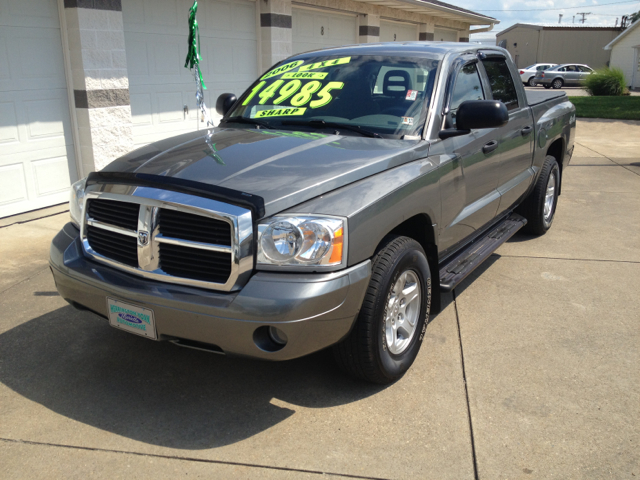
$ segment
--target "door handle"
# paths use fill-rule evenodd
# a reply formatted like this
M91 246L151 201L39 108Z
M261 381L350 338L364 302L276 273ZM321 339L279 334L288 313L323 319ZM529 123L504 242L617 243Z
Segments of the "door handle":
M526 136L530 134L533 130L533 127L531 126L526 126L528 127L524 127L521 131L521 135L523 136Z
M497 140L493 140L484 145L482 149L483 153L487 154L493 151L497 148L499 144Z

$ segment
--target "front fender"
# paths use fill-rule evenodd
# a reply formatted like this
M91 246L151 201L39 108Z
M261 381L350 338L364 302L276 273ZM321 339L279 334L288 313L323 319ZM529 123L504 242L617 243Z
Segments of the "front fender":
M440 212L440 197L439 184L442 171L437 160L432 158L424 158L364 179L294 207L288 213L305 213L339 215L348 217L349 239L348 266L353 265L372 257L380 241L391 231L406 220L417 215L423 215L430 226L439 222ZM434 235L436 243L438 235Z

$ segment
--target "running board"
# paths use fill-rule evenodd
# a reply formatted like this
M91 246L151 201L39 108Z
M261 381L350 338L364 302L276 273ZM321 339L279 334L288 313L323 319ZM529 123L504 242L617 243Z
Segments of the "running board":
M520 215L512 213L487 232L486 234L475 241L454 258L440 268L440 289L444 292L450 292L497 249L517 232L521 228L526 225L527 220Z

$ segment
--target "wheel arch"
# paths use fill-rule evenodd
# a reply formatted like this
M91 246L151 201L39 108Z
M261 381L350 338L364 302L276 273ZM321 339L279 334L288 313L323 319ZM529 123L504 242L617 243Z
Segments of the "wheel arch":
M431 310L437 313L440 309L440 292L438 260L438 252L435 226L428 214L424 213L420 213L404 221L396 226L385 235L375 248L375 254L384 246L387 238L391 235L405 236L411 238L419 243L425 251L431 272L432 282L432 295Z
M560 137L552 142L547 149L546 155L553 156L556 160L558 164L560 177L559 180L559 184L558 195L562 194L561 193L563 174L563 169L565 149L565 142L564 138Z

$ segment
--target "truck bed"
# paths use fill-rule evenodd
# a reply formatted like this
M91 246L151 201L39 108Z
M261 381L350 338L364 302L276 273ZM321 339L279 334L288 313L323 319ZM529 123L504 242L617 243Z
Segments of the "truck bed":
M552 90L542 90L537 91L525 90L526 95L529 106L534 106L559 97L566 96L566 93L562 91Z

